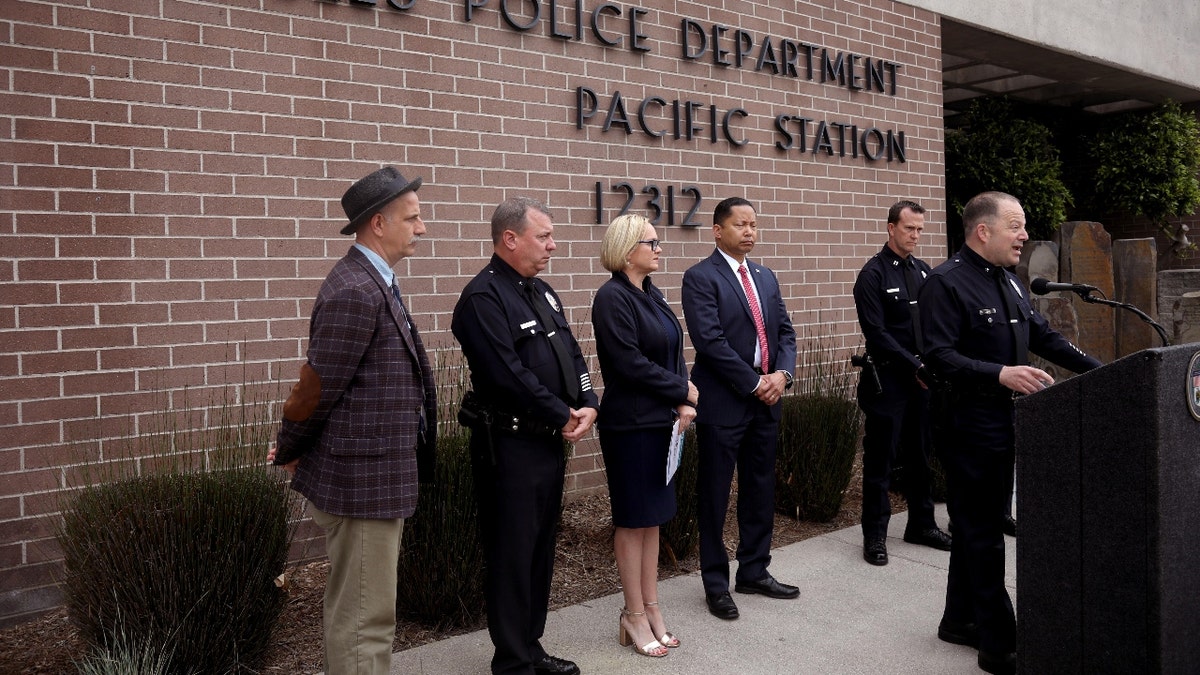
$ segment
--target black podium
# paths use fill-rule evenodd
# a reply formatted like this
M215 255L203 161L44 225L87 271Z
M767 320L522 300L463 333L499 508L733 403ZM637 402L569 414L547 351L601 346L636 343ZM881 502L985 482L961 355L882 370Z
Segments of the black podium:
M1197 400L1190 365L1200 348L1199 343L1141 351L1022 399L1016 404L1017 508L1020 527L1017 549L1018 664L1020 673L1200 673L1200 421L1194 417L1187 399Z

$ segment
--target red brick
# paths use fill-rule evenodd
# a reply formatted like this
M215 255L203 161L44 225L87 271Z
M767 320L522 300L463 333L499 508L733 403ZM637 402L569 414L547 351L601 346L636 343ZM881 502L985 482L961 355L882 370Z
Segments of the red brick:
M131 372L101 372L83 374L65 375L62 379L63 396L104 395L108 395L116 392L131 391L136 388L136 375ZM123 335L119 339L120 344L132 344L130 339ZM102 409L96 414L106 414Z
M95 219L95 233L103 235L162 235L165 231L165 226L162 217L146 216L98 215ZM136 248L133 255L138 255Z
M59 348L58 336L58 330L32 330L39 327L35 325L26 326L22 320L22 329L7 333L4 339L3 352L10 353L53 351Z
M132 22L132 34L148 38L156 38L171 42L197 44L200 40L201 24L191 21L177 21L158 19L156 10L150 17L134 16Z
M95 311L90 305L26 305L17 309L18 320L23 328L67 327L65 325L92 325L96 323Z
M173 303L171 307L172 321L188 322L192 321L209 322L234 319L235 305L223 300L215 302L183 302Z
M208 87L233 90L252 91L264 91L265 76L260 73L252 71L241 71L228 68L206 68L201 70L201 84Z
M229 49L213 47L199 44L166 42L166 61L174 63L190 64L200 66L204 66L228 68L232 66L232 55Z
M69 121L24 119L18 118L15 122L15 138L35 140L41 142L67 142L86 143L91 141L91 127L87 124Z
M282 115L291 115L293 99L289 96L281 95L276 92L267 93L247 92L238 92L234 91L231 96L232 105L235 109Z
M97 282L81 283L65 283L60 285L60 301L66 304L127 302L132 300L131 284L126 280L108 283Z
M73 398L61 397L50 400L34 401L22 403L22 423L26 424L68 419L75 419L87 417L95 417L98 413L98 402L95 396Z
M55 52L48 49L34 48L21 45L3 44L0 48L0 62L15 70L24 70L47 71L55 69Z
M122 325L129 324L136 325L158 323L162 323L170 320L169 306L165 303L157 303L139 302L110 305L101 305L99 309L100 325Z
M106 349L100 352L100 368L104 370L111 370L133 368L149 368L160 367L170 364L170 349L166 347L136 347L134 348L114 348Z
M64 212L99 213L130 213L130 196L126 193L116 192L78 191L76 192L61 192L59 198L59 209Z
M200 212L201 197L197 195L155 194L133 194L133 212L140 214L162 214L171 216L196 213Z
M59 51L76 52L86 52L91 51L91 44L90 35L87 31L71 30L66 30L49 25L36 25L16 23L12 25L13 43L22 45L39 46L49 47Z
M94 279L93 265L92 261L78 260L46 260L30 259L18 261L18 269L21 279L26 281L43 280L67 280Z
M204 342L205 338L205 330L203 325L197 324L174 323L174 324L140 326L136 327L136 345L141 346L169 346L179 344Z

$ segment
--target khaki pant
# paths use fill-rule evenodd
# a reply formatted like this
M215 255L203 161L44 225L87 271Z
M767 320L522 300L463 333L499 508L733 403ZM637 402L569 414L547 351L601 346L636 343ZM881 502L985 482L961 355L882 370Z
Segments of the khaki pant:
M325 531L330 567L324 598L325 669L327 675L389 675L396 620L395 610L398 560L404 519L359 519L332 515L322 512L309 501L308 508L314 522Z

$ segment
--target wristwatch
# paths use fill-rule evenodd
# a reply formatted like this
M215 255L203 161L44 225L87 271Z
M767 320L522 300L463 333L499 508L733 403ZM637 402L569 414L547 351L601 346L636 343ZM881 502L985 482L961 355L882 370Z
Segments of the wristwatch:
M785 389L792 389L794 377L790 372L786 371L781 371L785 378L786 382Z

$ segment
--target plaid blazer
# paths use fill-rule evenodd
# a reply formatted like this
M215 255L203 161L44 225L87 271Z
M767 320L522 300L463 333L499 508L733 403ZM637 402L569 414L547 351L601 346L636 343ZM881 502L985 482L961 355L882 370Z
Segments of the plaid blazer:
M291 486L325 513L358 518L407 518L414 512L417 500L418 454L430 459L436 444L436 394L430 364L415 326L405 331L405 318L372 263L354 247L334 266L321 287L312 310L307 358L300 380L284 409L284 418L277 442L277 465L300 458ZM308 399L306 405L295 406L296 399Z

